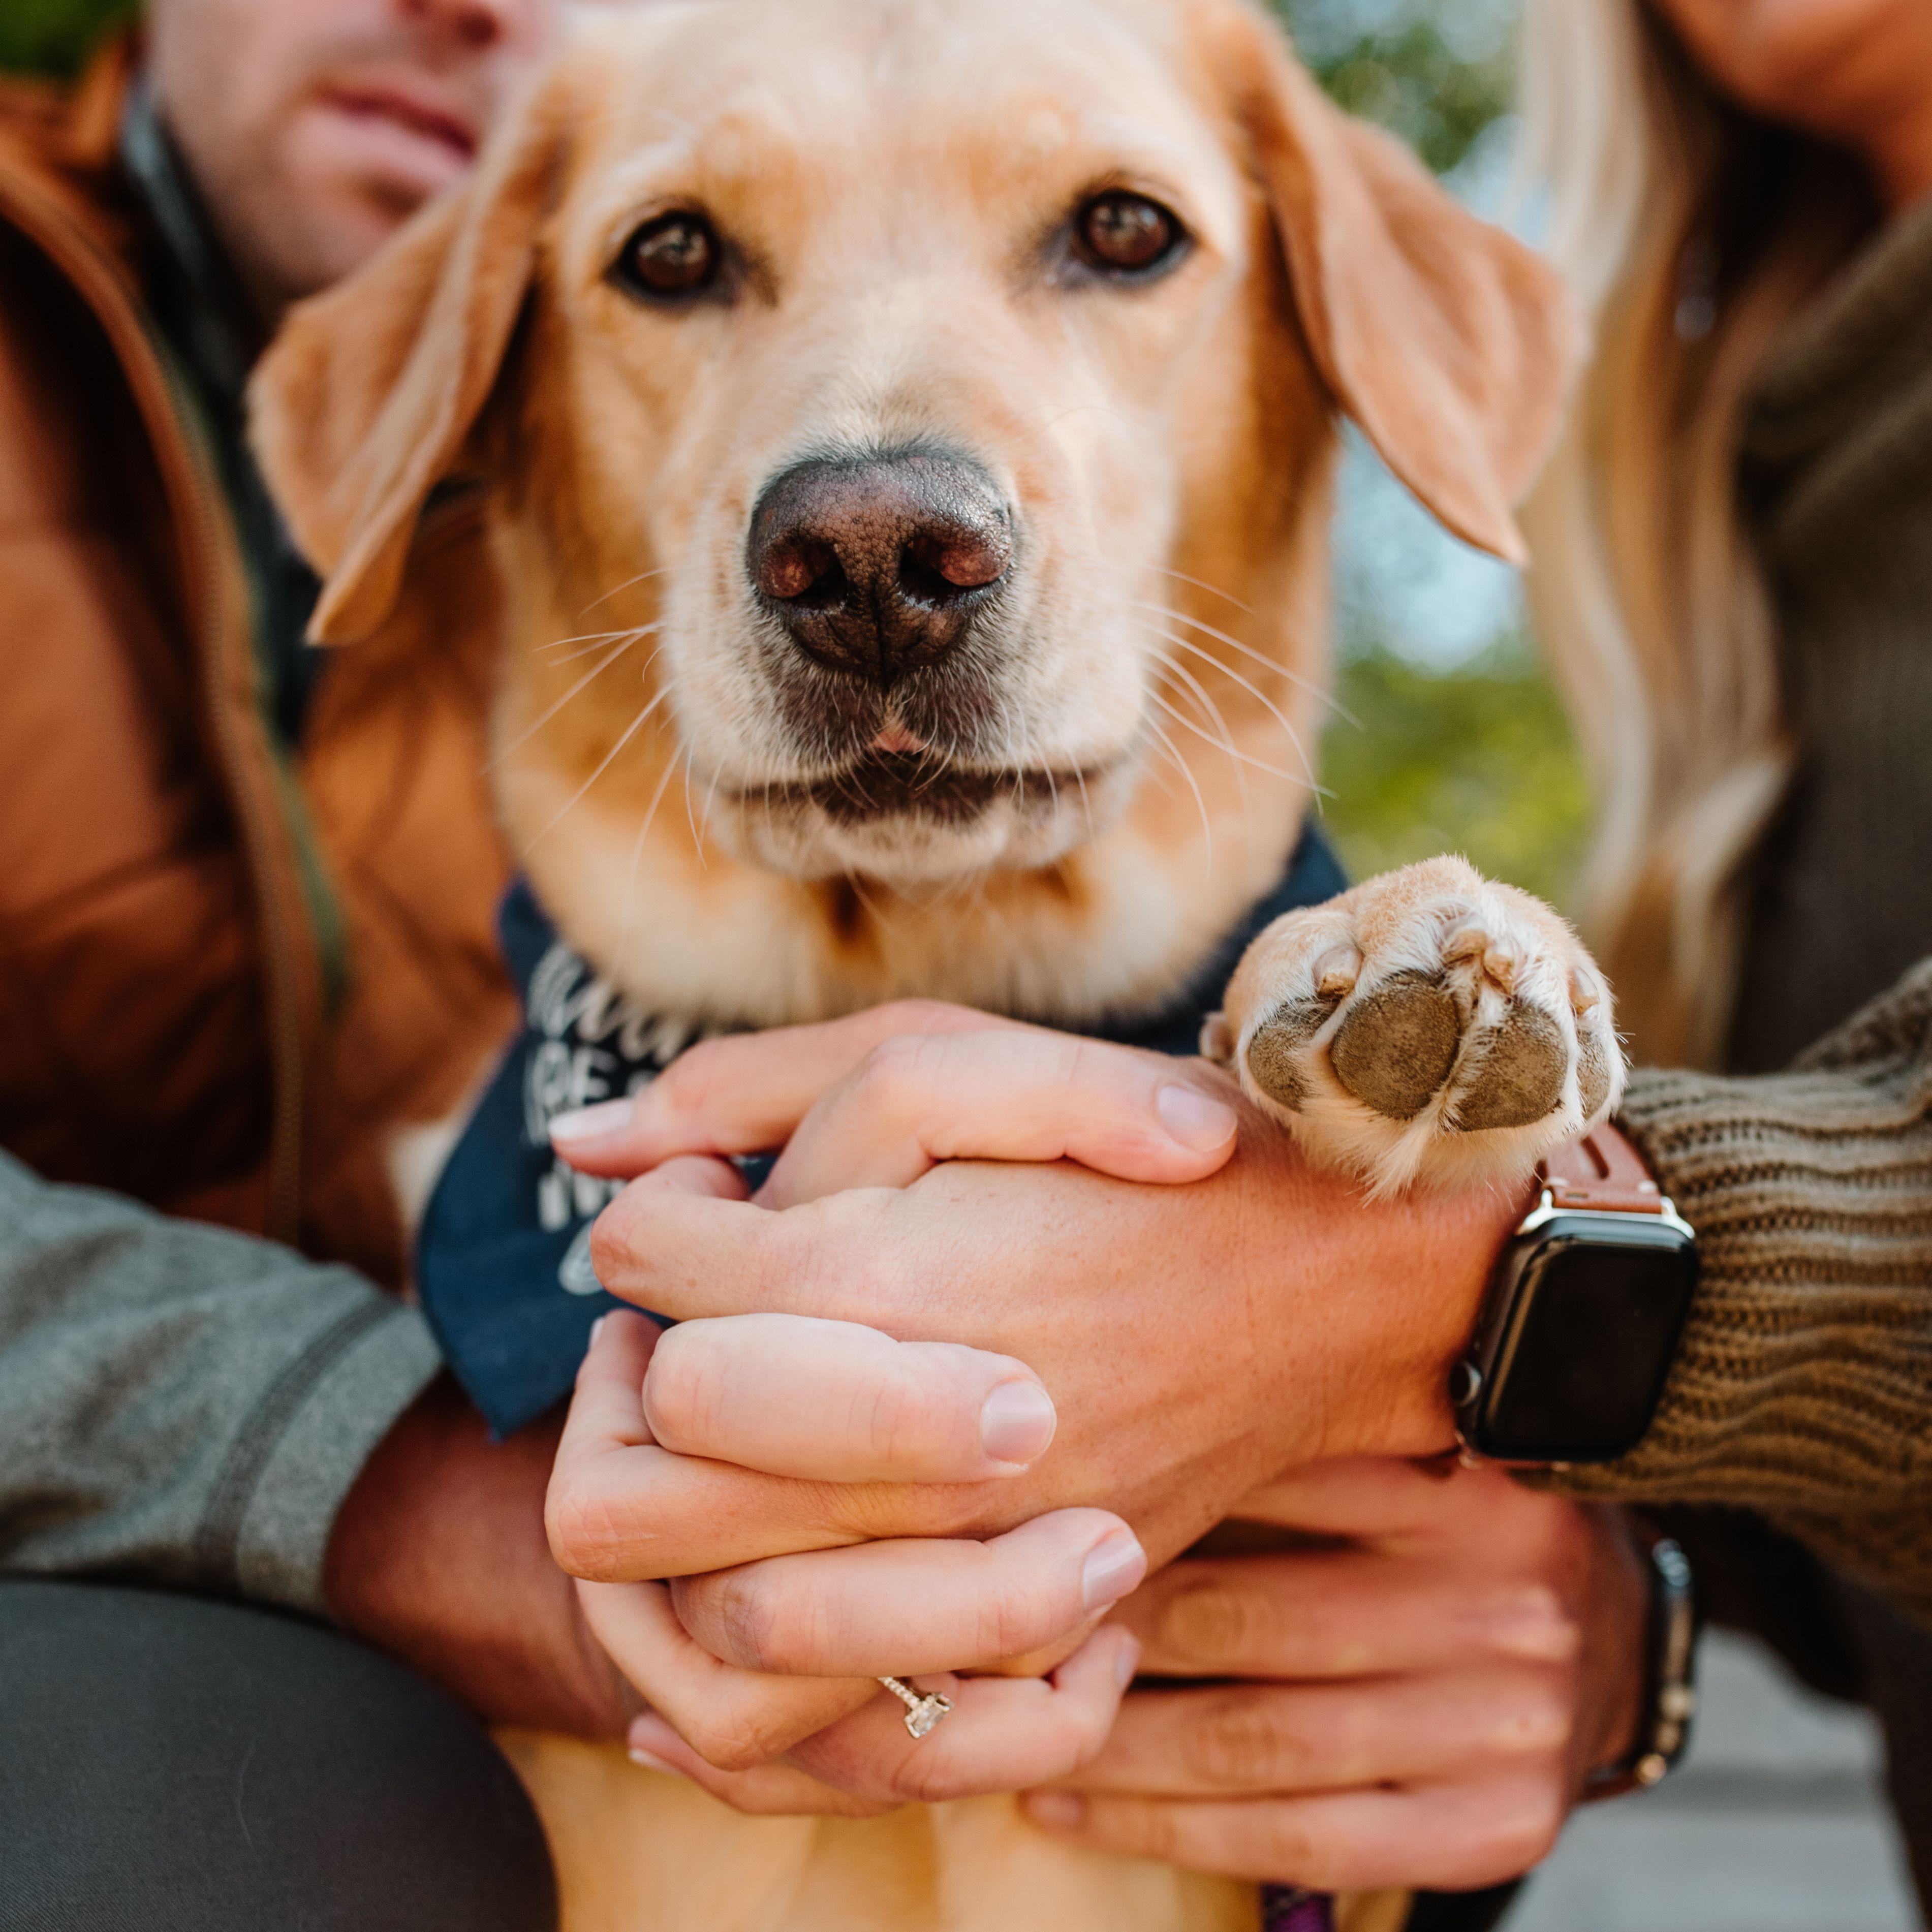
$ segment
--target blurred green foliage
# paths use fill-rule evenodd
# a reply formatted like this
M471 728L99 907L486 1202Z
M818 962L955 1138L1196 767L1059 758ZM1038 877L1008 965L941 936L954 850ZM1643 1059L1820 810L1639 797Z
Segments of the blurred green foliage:
M1303 58L1340 105L1402 136L1438 172L1446 172L1462 162L1481 135L1508 110L1513 90L1514 7L1508 0L1274 0Z
M1432 24L1415 21L1392 39L1366 35L1340 58L1323 62L1316 70L1330 95L1347 110L1375 121L1405 137L1436 172L1446 172L1458 164L1504 108L1511 78L1508 62L1499 54L1477 62L1458 59Z
M1562 904L1568 898L1587 843L1592 812L1588 790L1563 706L1527 645L1511 639L1454 669L1430 669L1384 647L1345 658L1339 668L1337 698L1352 717L1335 716L1324 734L1319 764L1329 792L1322 822L1352 878L1359 878L1445 851L1460 852L1480 869Z
M138 10L134 0L0 0L0 68L64 75L76 70L103 32Z

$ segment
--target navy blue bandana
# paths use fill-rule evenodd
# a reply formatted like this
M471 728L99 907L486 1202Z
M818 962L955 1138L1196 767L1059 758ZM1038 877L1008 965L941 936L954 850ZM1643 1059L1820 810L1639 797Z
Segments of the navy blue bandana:
M522 993L526 1018L439 1180L418 1234L416 1277L422 1304L451 1368L500 1440L544 1413L569 1392L596 1319L622 1304L600 1288L589 1260L590 1226L620 1185L574 1174L551 1151L548 1126L561 1113L639 1090L700 1034L681 1019L640 1012L560 939L527 884L519 880L508 892L498 916L505 959ZM1347 883L1324 841L1307 829L1282 882L1243 920L1180 997L1153 1018L1088 1028L1093 1036L1183 1056L1195 1054L1204 1017L1218 1007L1226 980L1252 936L1282 913L1334 897Z

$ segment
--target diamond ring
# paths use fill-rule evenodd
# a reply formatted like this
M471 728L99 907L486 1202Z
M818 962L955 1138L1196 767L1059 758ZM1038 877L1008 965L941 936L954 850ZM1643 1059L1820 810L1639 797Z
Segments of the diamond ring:
M915 1741L925 1738L954 1707L952 1700L937 1693L920 1694L895 1676L881 1676L877 1681L906 1706L904 1721L908 1732Z

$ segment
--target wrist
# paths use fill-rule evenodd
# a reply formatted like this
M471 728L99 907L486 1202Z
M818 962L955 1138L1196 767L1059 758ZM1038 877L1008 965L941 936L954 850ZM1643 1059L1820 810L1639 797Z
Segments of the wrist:
M1535 1198L1532 1183L1513 1188L1492 1187L1457 1193L1420 1193L1400 1204L1364 1204L1372 1234L1360 1293L1353 1298L1360 1317L1348 1338L1355 1359L1344 1386L1332 1454L1430 1456L1454 1450L1457 1438L1450 1394L1451 1369L1469 1344L1499 1258Z
M1622 1543L1640 1567L1642 1597L1624 1614L1616 1695L1604 1707L1607 1722L1582 1786L1586 1799L1600 1799L1655 1785L1675 1768L1687 1747L1696 1702L1694 1675L1699 1616L1688 1561L1674 1540L1650 1528L1641 1518L1622 1513ZM1617 1656L1619 1648L1613 1638L1598 1646L1600 1652Z
M325 1563L325 1589L332 1612L346 1629L416 1667L489 1720L602 1736L620 1733L624 1722L616 1675L584 1622L574 1588L551 1558L544 1529L543 1505L558 1433L556 1425L541 1422L502 1444L491 1444L481 1419L447 1378L433 1384L385 1438L352 1488L334 1526Z
M1654 1588L1648 1536L1631 1512L1618 1507L1578 1505L1588 1510L1597 1524L1597 1558L1586 1583L1587 1616L1581 1665L1586 1674L1585 1721L1580 1728L1580 1770L1592 1778L1606 1767L1622 1762L1632 1754L1646 1718L1648 1656L1654 1618Z

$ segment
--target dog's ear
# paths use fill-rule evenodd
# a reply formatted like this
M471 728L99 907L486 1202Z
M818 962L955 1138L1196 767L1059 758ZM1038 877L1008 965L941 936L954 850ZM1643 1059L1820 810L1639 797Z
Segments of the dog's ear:
M454 469L494 386L529 293L542 221L553 201L561 163L565 116L556 98L540 94L526 102L483 155L470 181L421 213L362 269L292 310L250 384L250 435L265 476L298 546L325 580L309 634L316 643L346 641L369 634L394 607L418 520L430 491Z
M1519 564L1526 554L1511 510L1534 479L1554 438L1585 345L1581 314L1554 268L1510 236L1459 206L1400 142L1339 110L1287 50L1274 26L1243 5L1217 10L1216 66L1274 216L1304 333L1317 366L1337 400L1395 473L1449 530L1479 548Z

